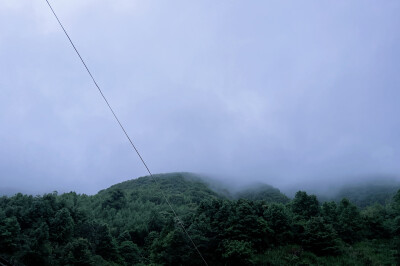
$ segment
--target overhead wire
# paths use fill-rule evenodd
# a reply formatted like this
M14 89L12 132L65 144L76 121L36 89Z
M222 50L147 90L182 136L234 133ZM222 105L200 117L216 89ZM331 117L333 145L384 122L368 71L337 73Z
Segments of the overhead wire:
M146 163L136 147L122 124L99 86L87 65L78 51L75 45L61 22L50 3L48 0L45 0L69 41L91 78L109 109L112 113L115 119L119 125L129 142L136 153L149 174L152 180L160 187L160 191L164 199L169 207L173 213L179 224L202 260L204 264L208 266L207 262L204 258L197 246L192 239L184 226L183 222L181 220L172 206L155 177L154 177Z

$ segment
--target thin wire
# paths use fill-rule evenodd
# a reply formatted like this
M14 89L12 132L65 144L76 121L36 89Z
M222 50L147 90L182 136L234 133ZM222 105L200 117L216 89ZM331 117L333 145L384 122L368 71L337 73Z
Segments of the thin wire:
M104 100L118 123L120 127L129 141L131 145L139 157L153 181L160 186L156 179L154 177L146 163L131 139L120 121L100 88L94 78L86 64L75 46L67 32L59 19L51 5L48 0L46 0L47 3L58 22L68 39L84 66L98 90ZM178 221L179 225L180 225L190 241L205 264L208 266L208 264L202 255L197 246L192 239L185 228L181 220L170 203L165 194L160 187L161 194L167 203L169 207Z

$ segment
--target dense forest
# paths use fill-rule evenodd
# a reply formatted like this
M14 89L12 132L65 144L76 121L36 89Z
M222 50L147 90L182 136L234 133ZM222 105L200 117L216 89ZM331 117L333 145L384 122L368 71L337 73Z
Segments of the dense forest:
M55 192L39 196L17 194L11 197L0 197L0 257L13 265L205 265L178 223L182 223L209 265L395 265L400 263L400 191L396 192L390 200L385 199L385 203L363 201L360 207L346 197L336 201L320 202L316 196L299 190L291 200L275 188L265 185L231 194L217 192L193 174L176 173L153 176L158 182L147 176L117 184L92 196L72 192L59 195ZM172 205L181 219L176 219L160 191Z

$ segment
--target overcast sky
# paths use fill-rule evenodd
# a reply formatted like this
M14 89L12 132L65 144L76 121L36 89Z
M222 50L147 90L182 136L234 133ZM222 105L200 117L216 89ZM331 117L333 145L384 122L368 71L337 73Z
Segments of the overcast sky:
M315 181L328 183L367 176L400 176L400 1L205 1L51 0L52 5L152 172L190 171L215 175L235 181L261 181L275 185ZM44 0L1 0L0 8L0 189L11 189L33 193L70 190L90 194L116 183L147 174L82 65Z

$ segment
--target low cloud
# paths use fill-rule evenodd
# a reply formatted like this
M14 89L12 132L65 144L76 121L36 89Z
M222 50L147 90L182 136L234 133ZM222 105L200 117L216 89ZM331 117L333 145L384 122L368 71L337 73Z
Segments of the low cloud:
M124 125L153 172L187 171L204 173L237 182L260 181L280 186L308 182L332 183L371 176L399 176L400 124L398 120L400 92L399 61L399 4L391 2L364 6L360 2L304 3L287 6L281 3L200 2L174 1L166 3L132 1L57 1L52 4ZM94 193L117 182L145 175L146 171L115 122L44 1L29 2L7 1L0 9L0 87L0 153L1 187L14 188L35 193L55 190Z

